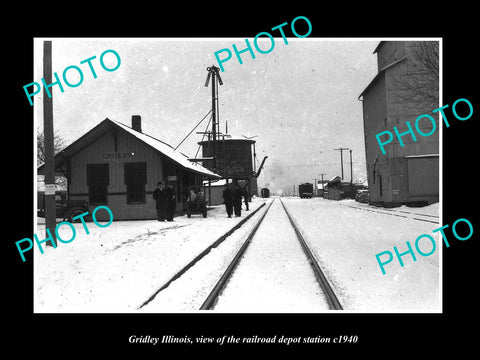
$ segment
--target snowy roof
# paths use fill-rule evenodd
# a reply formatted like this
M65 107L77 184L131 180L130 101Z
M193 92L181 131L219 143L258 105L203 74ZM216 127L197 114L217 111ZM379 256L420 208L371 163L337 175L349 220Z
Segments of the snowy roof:
M225 186L226 184L226 179L220 179L220 180L212 182L211 181L211 186ZM203 181L203 185L208 185L208 181Z
M189 161L186 155L178 151L174 150L174 148L168 144L151 136L137 131L115 120L110 120L114 123L126 131L140 140L154 148L174 161L185 168L193 171L199 173L213 177L221 177L202 166L196 163Z
M224 138L222 135L219 135L218 137L218 141L224 141L222 140L229 141L242 141L252 143L252 144L256 142L256 141L251 138L244 136L245 135L240 136L228 134L225 134ZM203 140L197 143L201 144L208 143L209 140L207 139L206 139Z
M330 182L341 181L341 180L340 176L335 176L333 177L329 180L327 181Z
M406 158L418 158L435 157L439 157L439 154L423 154L419 155L408 155L404 157Z
M90 144L92 140L102 135L113 126L117 127L125 131L144 143L161 153L176 163L184 168L211 178L220 178L220 175L214 173L201 165L189 161L186 155L176 150L170 145L142 132L139 132L117 121L115 121L107 118L57 154L55 156L55 168L57 169L69 158L89 144ZM44 163L37 168L37 174L42 174L44 170Z

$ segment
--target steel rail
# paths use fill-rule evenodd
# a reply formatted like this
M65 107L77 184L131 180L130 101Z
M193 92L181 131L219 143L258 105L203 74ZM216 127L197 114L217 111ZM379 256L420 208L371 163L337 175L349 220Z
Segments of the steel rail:
M239 222L232 228L227 232L221 236L193 259L181 269L171 278L158 289L145 301L136 309L140 309L152 301L158 294L160 292L169 286L172 282L176 280L205 256L214 248L216 247L229 237L231 234L239 228L246 222L264 206L265 206L265 202L262 204Z
M342 206L356 209L361 210L378 213L386 215L393 216L420 221L432 223L437 224L440 222L424 219L408 216L398 214L398 212L394 210L380 209L369 209L362 207L355 206L342 204L337 204L341 206ZM420 216L433 217L435 216L429 215L423 215L423 214ZM407 213L411 215L416 213L410 213L401 211L403 212L401 213Z
M317 279L323 291L326 296L327 301L329 305L331 310L344 310L336 295L334 291L330 285L326 277L320 267L315 257L310 249L307 244L303 236L299 230L291 215L288 211L281 198L280 201L288 217L291 224L294 229L298 239L307 257Z
M256 232L269 210L275 200L274 198L264 213L260 218L250 233L238 252L214 287L201 306L199 310L211 310L215 304L218 297L224 288L226 284L247 248Z

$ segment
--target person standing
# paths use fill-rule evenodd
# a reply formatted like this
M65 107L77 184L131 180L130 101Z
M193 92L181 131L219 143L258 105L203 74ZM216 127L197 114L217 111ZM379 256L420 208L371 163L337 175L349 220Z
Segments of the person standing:
M160 221L165 221L166 217L166 208L167 204L166 191L164 187L164 185L162 181L157 182L157 187L154 191L153 194L153 198L154 198L156 202L157 220Z
M224 202L226 209L228 217L229 218L233 217L232 216L233 210L233 191L231 187L233 185L226 184L226 186L223 192L223 196Z
M249 195L248 186L245 186L242 190L246 211L249 211Z
M235 216L241 216L241 207L243 195L243 191L241 187L237 184L236 184L233 192L234 204L233 203Z
M169 221L173 221L174 214L176 207L176 202L175 189L174 184L170 183L168 183L166 191L166 220Z

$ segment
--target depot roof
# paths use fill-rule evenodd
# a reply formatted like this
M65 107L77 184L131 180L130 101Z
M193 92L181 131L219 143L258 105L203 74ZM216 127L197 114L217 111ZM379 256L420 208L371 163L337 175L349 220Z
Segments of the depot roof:
M220 178L220 175L214 173L202 166L196 163L192 163L185 154L175 150L172 146L164 142L142 132L137 131L117 121L107 118L78 139L61 151L55 156L55 168L58 170L68 157L69 158L91 143L95 139L102 135L113 127L123 130L170 159L174 162L186 169L211 178ZM43 173L43 164L38 167L38 173Z

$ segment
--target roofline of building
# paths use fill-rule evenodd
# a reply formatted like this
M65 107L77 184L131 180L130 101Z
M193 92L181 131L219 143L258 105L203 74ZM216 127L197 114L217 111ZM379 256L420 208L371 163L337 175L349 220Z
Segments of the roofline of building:
M379 70L379 71L367 86L358 97L357 99L361 101L360 99L369 88L377 81L379 77L385 73L386 71L387 70L403 61L407 59L406 57L402 57L402 58L396 61L395 61Z
M255 142L257 141L250 139L246 138L234 137L235 138L225 136L225 138L222 138L224 137L218 139L217 142L221 142L226 141L224 142L236 141L240 141L247 142L251 144L257 143ZM207 144L212 141L214 140L203 140L197 143L200 145Z
M420 154L418 155L405 155L405 158L424 158L435 157L439 157L439 154Z
M373 52L374 55L379 49L385 42L386 41L380 41L376 47Z
M123 131L127 132L129 135L134 136L121 126L124 126L135 131L130 127L117 121L106 118L105 119L69 145L54 156L55 162L55 168L62 163L61 158L70 157L85 147L83 146L69 155L75 145L93 135L95 131L99 131L99 127L108 125L103 124L110 124ZM221 176L212 172L207 169L202 167L207 172L203 172L199 169L188 168L173 158L139 138L137 136L137 139L147 146L167 157L187 171L191 171L204 176L212 178L221 178ZM184 154L175 150L172 146L145 133L138 133L144 135L167 146L172 150L185 157L185 160L188 161L188 157ZM44 171L43 170L44 164L37 167L37 173ZM103 135L105 131L101 131L96 137ZM196 164L194 166L202 166ZM58 160L60 163L56 164Z

